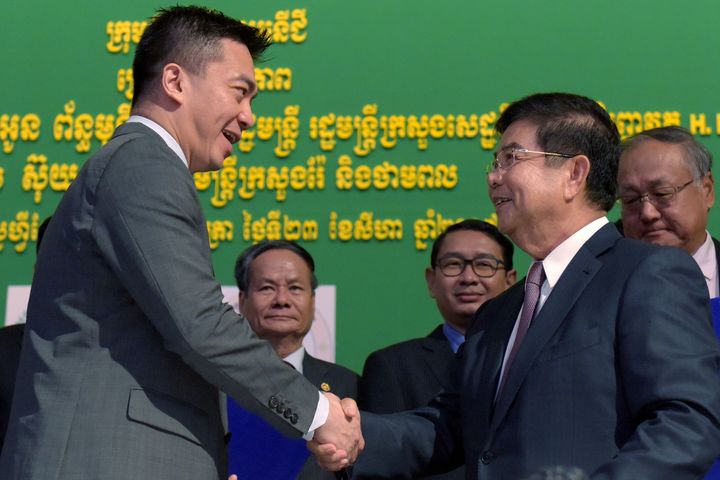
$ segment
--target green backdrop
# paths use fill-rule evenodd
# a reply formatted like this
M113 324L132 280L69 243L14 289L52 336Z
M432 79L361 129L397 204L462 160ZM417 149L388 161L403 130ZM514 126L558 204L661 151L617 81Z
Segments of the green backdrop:
M720 7L718 2L509 0L502 2L470 1L307 0L302 2L217 0L203 4L272 29L276 42L258 72L263 90L253 105L258 122L221 172L195 177L210 227L216 275L222 283L231 284L234 257L256 238L298 237L316 258L320 283L337 285L337 361L359 371L368 352L397 341L426 334L441 320L426 290L423 273L429 257L429 244L445 220L470 217L491 218L484 171L493 151L492 125L503 104L537 91L568 91L591 96L606 105L625 135L655 126L678 123L692 129L715 152L720 151L720 101L717 29ZM70 2L11 0L0 7L0 312L4 312L6 285L31 283L37 222L52 213L74 172L109 135L115 123L128 113L132 56L142 23L163 3L134 0L120 2L77 0ZM522 278L529 261L522 251L515 258ZM712 213L710 229L719 234L717 209Z

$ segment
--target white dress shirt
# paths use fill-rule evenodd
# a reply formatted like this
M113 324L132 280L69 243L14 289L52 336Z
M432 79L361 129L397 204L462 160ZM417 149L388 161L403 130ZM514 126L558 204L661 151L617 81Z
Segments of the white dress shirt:
M717 253L713 240L707 231L705 241L692 256L700 268L706 280L710 298L714 298L720 296L718 277L718 268Z
M540 297L536 309L536 317L566 268L583 245L598 231L610 221L604 216L591 222L583 227L565 240L548 254L542 261L545 279L541 287ZM507 345L499 378L503 378L506 363L516 337L519 324L519 320L522 313L522 307L516 319L514 327Z

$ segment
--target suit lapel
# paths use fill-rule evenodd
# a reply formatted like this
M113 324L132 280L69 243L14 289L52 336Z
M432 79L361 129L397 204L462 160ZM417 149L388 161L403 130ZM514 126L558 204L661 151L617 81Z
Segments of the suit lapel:
M568 265L537 316L533 321L509 372L506 384L496 404L491 427L495 430L506 414L523 381L540 353L566 319L569 312L574 306L580 296L602 265L597 256L615 243L621 237L615 228L611 223L602 228L583 245Z
M433 374L441 385L445 385L447 359L453 355L452 349L448 341L445 337L442 331L442 325L440 325L427 337L423 339L422 346L427 355L422 356L426 366Z
M321 382L323 377L325 373L323 366L318 362L314 361L315 359L305 352L302 363L303 367L303 376L307 379L314 385L318 387Z
M466 371L463 380L463 394L473 405L472 410L481 414L473 417L478 419L481 423L477 425L478 431L486 431L493 412L495 394L507 342L512 330L523 300L523 288L524 282L519 282L507 291L486 304L477 318L479 322L485 323L480 332L476 334L471 333L462 349L460 354L468 358L464 363Z

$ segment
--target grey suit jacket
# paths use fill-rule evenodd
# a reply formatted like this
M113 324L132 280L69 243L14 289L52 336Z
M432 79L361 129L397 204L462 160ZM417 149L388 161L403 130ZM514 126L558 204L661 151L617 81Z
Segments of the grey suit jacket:
M658 247L621 237L613 225L606 225L577 252L533 322L514 361L501 395L494 399L505 349L523 300L523 281L482 306L457 358L449 389L435 398L429 407L409 413L380 416L362 416L366 447L354 470L357 478L412 478L420 471L466 463L466 478L479 480L518 479L545 465L579 466L597 480L688 480L700 478L720 453L720 351L712 329L704 279L692 258L679 249Z
M144 125L132 123L119 127L111 141L87 161L58 206L40 249L28 310L26 328L8 434L0 463L0 478L5 480L54 479L212 479L225 477L226 455L219 409L218 388L287 433L298 436L309 428L317 405L318 391L306 379L283 364L267 343L256 338L245 320L222 302L221 290L213 275L206 226L190 172L158 135Z
M443 326L439 325L427 337L408 340L387 347L370 354L366 360L360 384L358 404L361 409L374 413L392 413L415 409L427 405L443 388L448 378L448 371L454 355L449 342L443 332ZM419 477L428 480L443 480L460 479L465 477L465 467L459 467L449 472Z

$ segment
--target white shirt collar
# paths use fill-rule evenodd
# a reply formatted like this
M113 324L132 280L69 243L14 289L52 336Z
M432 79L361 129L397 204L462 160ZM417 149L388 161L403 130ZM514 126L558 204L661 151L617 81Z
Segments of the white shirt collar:
M131 115L125 123L140 123L151 129L162 138L171 150L173 150L189 169L189 164L180 146L174 137L170 133L157 123L145 117L138 115Z
M711 298L718 296L720 292L718 292L718 274L717 253L715 249L715 246L710 235L706 231L706 238L704 242L692 256L700 268L705 278Z
M305 353L305 349L303 345L299 349L283 358L284 361L290 364L301 374L303 374L303 366L302 366Z
M544 271L548 285L552 290L566 268L582 246L598 231L610 221L604 216L591 222L583 227L565 240L548 254L542 262Z

